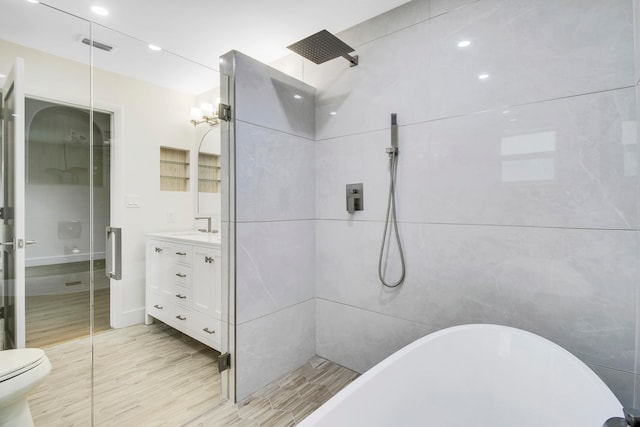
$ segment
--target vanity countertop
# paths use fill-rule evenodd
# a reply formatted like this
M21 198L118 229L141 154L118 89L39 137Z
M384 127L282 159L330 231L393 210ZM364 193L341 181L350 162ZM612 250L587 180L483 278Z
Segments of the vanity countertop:
M176 231L172 232L151 233L146 236L153 238L157 238L168 239L180 243L185 243L210 246L220 248L221 246L221 238L220 233L212 233L196 231Z

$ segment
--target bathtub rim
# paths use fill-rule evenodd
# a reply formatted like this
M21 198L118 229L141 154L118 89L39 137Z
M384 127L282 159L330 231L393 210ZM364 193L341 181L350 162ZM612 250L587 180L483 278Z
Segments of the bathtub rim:
M475 323L476 324L465 324L444 328L421 337L408 344L387 357L363 373L357 378L342 389L303 420L298 425L302 427L309 427L322 424L323 418L329 414L348 396L364 387L381 372L412 351L430 341L437 339L442 336L463 330L484 329L489 330L496 329L528 336L550 344L550 347L572 360L577 368L581 369L583 373L594 381L602 383L609 391L620 407L621 415L623 406L611 390L597 374L583 361L562 346L540 335L518 328L504 325Z

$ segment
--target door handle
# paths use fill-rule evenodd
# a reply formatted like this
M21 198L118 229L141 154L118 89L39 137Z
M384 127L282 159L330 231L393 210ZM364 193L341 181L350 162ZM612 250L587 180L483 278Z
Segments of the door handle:
M122 269L121 254L122 250L121 237L121 228L106 226L106 261L105 276L111 279L121 280L122 276Z
M17 240L6 242L2 242L1 244L5 246L9 246L13 247L17 246L17 248L22 248L26 245L32 245L37 243L37 241L33 240L26 240L26 242L22 239L15 239Z

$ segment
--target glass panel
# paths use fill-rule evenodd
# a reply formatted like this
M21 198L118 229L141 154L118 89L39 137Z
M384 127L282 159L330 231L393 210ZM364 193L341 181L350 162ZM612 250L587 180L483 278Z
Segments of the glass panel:
M217 72L163 50L150 50L147 43L98 25L94 29L94 40L115 47L111 52L94 50L94 108L113 112L112 152L113 172L112 199L124 202L112 204L111 226L122 228L122 280L110 280L111 331L94 334L95 373L94 392L95 425L182 425L216 406L221 400L220 376L216 367L221 344L219 297L215 291L220 275L219 251L209 248L204 242L217 239L218 233L198 233L197 228L208 228L208 221L197 219L197 153L202 134L208 131L219 132L219 125L191 123L191 107L201 108L200 115L211 112L201 104L214 104L218 94L219 77ZM178 166L172 173L188 171L188 191L161 191L161 165ZM187 155L185 159L161 158L161 147L168 147ZM180 231L171 239L150 238L149 234ZM195 243L180 237L189 233L207 237ZM220 216L211 218L211 229L219 230Z
M25 220L25 238L37 242L25 248L25 269L26 346L43 348L52 365L52 370L42 385L38 386L28 398L35 425L91 425L91 377L90 246L91 242L90 193L91 160L90 149L91 60L89 47L78 40L78 35L90 35L91 23L41 4L4 1L0 18L0 73L4 74L16 57L24 57L25 77L25 136L25 208L23 212L15 211L14 216L22 215Z

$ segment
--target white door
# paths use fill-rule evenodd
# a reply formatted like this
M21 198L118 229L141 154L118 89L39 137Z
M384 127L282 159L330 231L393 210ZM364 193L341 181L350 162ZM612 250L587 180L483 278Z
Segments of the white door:
M3 238L2 242L4 301L4 349L25 348L25 247L27 243L25 236L25 113L23 78L24 61L18 57L6 79L3 89L2 139L3 195L2 211L3 223Z

